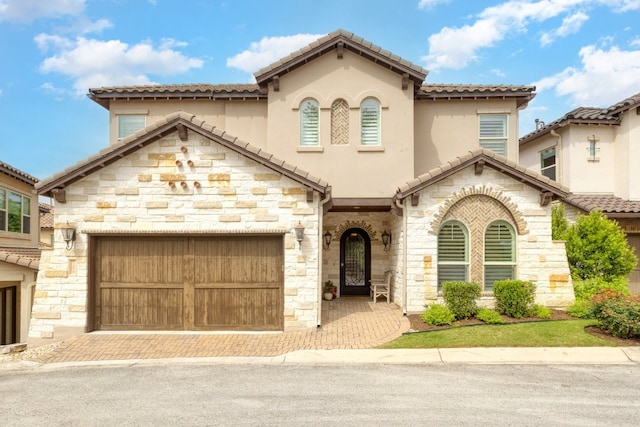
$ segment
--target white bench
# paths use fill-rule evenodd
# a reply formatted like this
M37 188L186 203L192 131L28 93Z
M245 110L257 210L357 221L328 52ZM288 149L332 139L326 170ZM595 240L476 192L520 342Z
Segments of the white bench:
M384 279L381 281L371 281L370 288L370 295L373 299L373 302L376 303L379 296L385 296L388 304L390 302L391 282L392 275L390 270L384 273Z

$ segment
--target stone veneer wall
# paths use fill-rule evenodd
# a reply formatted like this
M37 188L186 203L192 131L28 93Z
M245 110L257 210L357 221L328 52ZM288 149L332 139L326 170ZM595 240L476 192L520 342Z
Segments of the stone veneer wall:
M393 269L394 239L393 228L398 219L391 213L339 213L327 213L324 217L322 235L328 230L332 236L332 242L329 249L323 249L322 253L323 263L323 281L330 280L339 287L340 277L340 240L344 231L350 228L360 228L367 232L371 240L371 278L382 278L386 270ZM392 244L388 252L384 250L381 236L384 230L392 233Z
M539 203L539 192L525 184L515 180L490 168L485 168L481 175L475 175L473 166L468 168L422 191L418 207L407 204L408 238L407 283L407 311L412 312L422 312L426 304L437 301L442 302L442 296L437 293L437 234L441 223L448 219L460 219L469 226L476 222L487 222L492 215L495 219L504 219L511 223L517 235L516 245L516 278L536 283L536 302L551 307L564 307L574 300L573 288L563 242L553 241L551 237L551 206L542 207ZM470 244L472 255L470 259L472 263L482 263L482 246L472 240ZM472 280L482 279L482 266L471 265ZM494 301L492 293L484 293L481 304L492 307ZM475 251L480 251L480 257L473 255Z
M285 177L193 132L189 132L189 141L181 141L174 133L66 187L67 203L55 205L55 245L53 250L43 250L35 295L30 332L30 337L53 337L55 328L59 326L85 328L87 318L87 293L88 285L87 232L134 233L184 233L239 232L280 233L285 235L284 267L285 271L284 296L285 330L316 327L318 319L318 217L319 195L315 193L313 203L306 202L306 189L294 181ZM77 240L73 249L67 252L58 230L68 222L77 227ZM304 240L300 250L292 228L300 221L305 227Z

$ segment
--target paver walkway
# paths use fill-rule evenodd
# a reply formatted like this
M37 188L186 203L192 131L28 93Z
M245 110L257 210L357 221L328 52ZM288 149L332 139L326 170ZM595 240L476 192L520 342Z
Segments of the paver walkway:
M410 323L395 303L378 302L374 304L369 298L343 298L329 302L322 302L322 328L301 331L266 333L218 333L181 332L159 333L146 332L118 333L95 332L69 338L63 342L54 350L39 357L35 361L43 363L113 360L242 356L265 357L275 356L298 350L323 349L361 349L372 348L396 338L409 329Z

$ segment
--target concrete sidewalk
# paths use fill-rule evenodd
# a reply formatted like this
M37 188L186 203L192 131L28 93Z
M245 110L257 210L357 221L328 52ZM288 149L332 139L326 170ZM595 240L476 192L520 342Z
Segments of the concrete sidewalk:
M413 365L500 364L543 365L631 365L640 366L640 347L579 347L575 348L559 347L557 348L455 348L433 349L401 349L383 350L375 349L353 350L301 350L277 356L265 357L195 357L179 358L78 361L51 363L42 363L31 361L16 361L0 364L0 371L33 370L44 371L73 368L92 367L136 366L174 364L296 364L305 365L369 364L390 365Z

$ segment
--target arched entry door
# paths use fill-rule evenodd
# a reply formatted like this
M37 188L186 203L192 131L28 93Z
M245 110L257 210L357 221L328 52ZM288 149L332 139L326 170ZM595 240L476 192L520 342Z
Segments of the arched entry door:
M370 265L371 258L370 254L371 250L370 238L366 232L359 228L349 228L342 234L340 242L340 293L342 296L359 295L369 295L370 283L370 274L371 270Z

